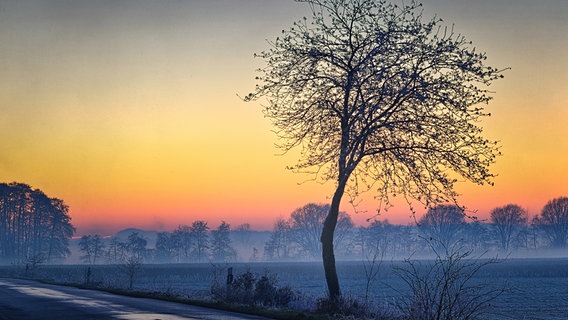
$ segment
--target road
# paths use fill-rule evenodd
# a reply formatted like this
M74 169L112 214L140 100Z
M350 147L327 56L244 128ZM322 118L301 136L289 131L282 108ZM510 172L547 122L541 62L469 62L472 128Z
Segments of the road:
M99 291L81 289L70 287L51 285L28 280L0 278L0 320L12 319L17 320L40 319L75 320L100 319L163 320L194 319L215 320L260 320L265 318L217 310L171 302L142 298L136 298L116 295Z

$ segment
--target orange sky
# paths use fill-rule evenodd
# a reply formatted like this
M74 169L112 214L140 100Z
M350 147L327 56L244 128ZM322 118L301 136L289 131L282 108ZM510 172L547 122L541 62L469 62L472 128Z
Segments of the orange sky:
M247 222L257 229L269 229L277 217L286 217L294 209L309 202L328 202L334 184L301 183L305 178L285 170L285 166L296 162L295 154L276 156L275 139L268 120L263 118L260 103L245 103L238 99L254 87L254 71L261 63L251 55L267 47L266 42L307 12L304 5L281 0L150 1L0 1L0 180L24 182L66 201L79 235L93 232L108 233L127 226L166 230L201 218L216 227L222 219L234 225ZM483 123L488 138L501 140L503 154L493 168L498 175L494 187L480 187L467 184L458 186L464 204L485 218L493 207L516 202L535 215L550 198L567 195L568 117L568 4L565 0L486 0L480 1L424 0L426 14L436 13L488 54L490 65L510 68L505 78L494 85L495 97L488 110L494 115ZM401 204L380 216L394 222L410 222L407 208ZM367 196L360 209L374 212L377 205ZM355 221L362 225L371 214L354 214Z

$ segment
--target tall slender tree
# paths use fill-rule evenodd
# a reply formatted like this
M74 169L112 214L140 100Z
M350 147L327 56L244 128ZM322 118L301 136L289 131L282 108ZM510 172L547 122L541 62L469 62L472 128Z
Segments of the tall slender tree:
M301 151L300 161L291 169L312 172L318 179L335 181L336 185L321 236L324 268L330 299L340 298L340 288L336 270L333 240L342 198L346 192L356 197L360 191L376 189L379 199L387 206L393 194L403 195L410 203L412 198L427 206L448 201L455 201L457 195L453 187L458 176L478 184L491 183L489 168L498 152L496 144L482 137L479 121L488 114L483 107L491 98L487 86L502 75L499 70L485 65L486 54L477 51L466 38L441 25L441 18L423 19L420 4L411 1L396 5L384 0L295 0L310 6L311 18L303 18L270 43L270 49L256 54L267 63L260 71L259 82L254 92L246 96L245 101L266 97L268 102L264 109L265 115L272 120L284 151L299 147Z

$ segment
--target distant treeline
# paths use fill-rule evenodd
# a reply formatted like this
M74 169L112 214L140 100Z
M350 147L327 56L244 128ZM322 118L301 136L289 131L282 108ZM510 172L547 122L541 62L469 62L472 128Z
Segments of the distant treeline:
M118 264L134 260L140 262L175 263L208 262L212 261L216 262L237 261L237 251L232 244L231 234L239 231L231 231L229 223L224 222L217 228L211 231L206 221L198 220L189 225L182 225L172 232L156 232L132 231L127 237L117 236L104 238L97 234L82 236L78 243L81 254L80 259L84 262L90 264L105 263ZM250 227L243 224L241 232L250 232ZM153 239L149 239L143 233L150 234ZM152 241L154 249L147 245Z
M371 222L368 226L356 227L347 213L341 211L336 229L334 242L337 259L364 259L377 254L389 258L405 258L427 252L428 243L433 239L442 249L457 246L465 250L487 252L515 252L528 253L543 249L558 249L564 252L568 243L568 196L550 200L538 215L529 221L527 212L519 206L513 204L493 209L487 222L469 219L462 209L454 205L441 205L431 208L413 225L394 225L385 220ZM85 235L79 241L80 259L86 263L120 263L129 262L165 263L306 260L320 259L321 253L320 237L323 223L330 206L310 203L293 211L288 219L278 219L270 232L253 231L247 223L240 225L233 229L225 222L211 230L207 221L197 220L188 225L181 225L173 231L153 233L151 239L143 232L134 232L124 237L103 238L99 235ZM75 231L68 213L68 207L62 200L49 197L39 189L33 189L26 183L0 183L0 263L44 263L64 262L70 256L69 243Z
M527 253L545 248L566 250L568 235L568 197L551 200L536 217L529 221L526 211L516 204L492 209L490 220L481 222L469 219L459 207L452 205L442 205L431 208L415 225L395 225L386 221L374 221L365 227L355 227L349 215L341 212L336 231L335 246L337 259L368 259L379 255L384 258L407 258L429 252L429 243L439 243L440 249L456 247L466 250L481 252L514 252ZM85 263L116 263L135 256L148 263L178 263L211 262L308 260L321 259L320 235L323 221L329 209L329 205L309 204L293 211L288 219L279 219L275 223L272 231L268 233L250 230L250 224L243 224L232 230L229 224L225 222L211 231L206 221L198 220L189 225L182 225L173 231L155 233L151 242L142 234L135 232L123 240L116 237L104 239L97 235L84 235L80 242L81 258Z
M60 199L47 197L40 189L32 189L28 184L14 183L0 183L0 262L11 263L17 262L22 263L36 263L61 261L69 255L69 239L74 235L74 229L68 211L68 206Z
M526 253L542 249L555 249L566 250L568 238L568 198L558 198L550 201L539 214L529 221L527 212L518 205L511 204L493 209L488 221L479 221L474 217L468 217L461 208L455 205L441 205L431 208L413 225L394 225L385 220L371 222L367 227L354 227L349 216L345 213L341 213L336 232L335 246L336 256L340 259L365 259L377 254L390 258L407 258L411 256L418 256L431 252L428 248L433 239L441 249L449 249L458 247L463 250L482 252L513 252ZM268 260L283 260L319 258L320 252L319 234L329 207L325 205L309 204L301 208L295 210L287 220L281 219L275 223L269 240L265 243L263 259Z

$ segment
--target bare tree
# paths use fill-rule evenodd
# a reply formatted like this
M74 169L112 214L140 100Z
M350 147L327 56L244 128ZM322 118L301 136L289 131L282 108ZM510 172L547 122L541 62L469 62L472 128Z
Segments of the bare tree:
M135 255L127 257L118 267L120 272L124 274L127 278L128 282L128 289L131 290L133 289L133 286L137 276L141 271L143 266L142 261L140 257Z
M362 247L363 265L366 279L365 294L364 301L366 307L369 303L369 296L371 288L378 275L381 266L385 255L387 243L384 239L379 237L375 239L374 244L367 245L363 243ZM387 224L389 223L385 221Z
M103 254L104 250L104 244L100 235L96 234L94 235L83 235L79 241L79 245L80 251L84 254L80 258L86 263L91 264L95 264L98 258Z
M435 240L426 239L430 248L434 253L436 257L434 261L419 261L406 259L403 266L394 266L394 273L410 288L410 296L402 292L402 301L398 306L406 319L441 320L472 319L480 319L483 314L487 312L488 305L509 289L506 286L480 282L473 278L482 270L490 265L500 262L495 258L488 259L481 256L474 256L471 251L464 251L462 247L456 246L447 247Z
M427 235L435 240L435 242L448 249L454 242L458 240L458 236L465 226L465 220L463 212L461 208L455 205L439 205L429 209L425 215L419 220L419 226Z
M193 222L190 228L191 235L193 239L193 247L192 254L198 262L203 262L207 255L207 251L209 248L209 237L208 232L209 228L206 222L202 220L198 220Z
M309 5L312 15L297 22L269 44L271 48L256 55L267 63L261 70L256 90L244 99L248 101L266 97L268 102L264 109L265 115L273 121L284 153L298 146L302 151L300 159L292 170L314 173L316 179L336 181L336 186L321 237L324 268L330 299L340 298L340 288L336 270L333 242L342 197L345 192L355 197L361 191L376 189L380 200L387 206L393 194L401 194L407 200L415 199L427 205L456 200L454 184L459 176L478 184L491 183L489 168L498 153L496 144L482 137L482 130L478 125L480 119L488 115L481 106L491 99L487 86L495 79L502 77L500 70L485 65L486 54L476 51L469 41L449 28L441 26L438 18L423 21L420 5L412 1L401 6L382 0L295 0Z
M171 262L176 255L177 251L177 245L174 237L172 233L168 232L159 232L157 235L155 247L155 259L160 262Z
M380 221L375 219L368 227L361 230L361 252L364 259L369 260L368 258L369 252L373 253L377 251L384 257L390 245L401 240L402 239L395 239L393 232L395 228L394 226L390 224L388 220Z
M127 258L128 261L130 257L134 257L137 261L141 262L145 259L147 249L146 248L147 244L147 240L137 232L133 232L128 236L126 244L125 243L128 254L131 256Z
M323 222L329 210L329 206L310 203L293 211L290 218L291 234L293 239L308 256L312 258L318 256L321 251L321 244L320 239L323 226Z
M503 250L509 250L511 239L520 232L523 226L526 226L527 222L527 212L518 205L510 204L503 207L493 209L490 214L491 220L497 232Z
M320 239L325 219L330 209L330 205L320 205L311 203L292 211L290 219L290 234L293 240L309 257L313 258L319 256L321 250L321 241ZM350 216L344 212L340 212L337 223L336 231L334 234L334 244L336 249L348 233L353 227L353 223Z
M127 244L121 241L116 237L112 237L108 244L108 249L106 252L107 263L116 264L120 263L126 259L127 251Z
M548 202L542 210L541 214L537 216L533 220L533 225L544 232L552 247L559 248L565 248L568 240L568 197L559 197L561 198L556 198Z
M230 231L230 225L223 220L218 228L212 231L211 252L212 260L218 262L225 262L232 261L236 260L236 253L235 249L231 246Z
M178 261L189 262L190 260L190 254L193 244L191 232L191 227L186 225L180 225L177 229L173 231L172 237L175 239L174 241L176 245Z
M265 257L270 260L277 259L286 259L290 258L291 254L292 245L291 240L291 227L289 223L284 219L280 218L275 222L272 233L269 239L265 245L264 252Z

